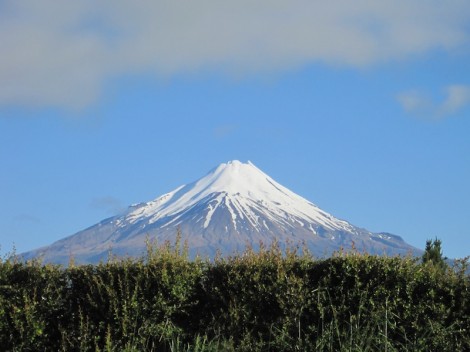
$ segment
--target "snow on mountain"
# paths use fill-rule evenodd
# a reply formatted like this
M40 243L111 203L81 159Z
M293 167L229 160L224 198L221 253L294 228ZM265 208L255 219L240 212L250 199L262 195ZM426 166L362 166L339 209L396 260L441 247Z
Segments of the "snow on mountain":
M380 254L396 254L417 253L416 249L403 241L400 237L385 233L375 234L338 219L276 182L250 162L231 161L222 164L212 170L205 176L193 183L182 186L149 202L131 206L126 212L106 220L46 247L24 254L26 258L41 255L45 261L67 263L71 255L79 262L95 262L106 257L109 251L117 255L140 255L145 252L145 241L149 238L161 243L166 240L173 242L179 227L192 255L199 254L213 256L218 249L224 255L242 250L249 244L255 248L262 242L267 245L277 240L282 247L293 245L306 245L315 255L326 256L341 248L349 249L353 243L357 250Z
M216 209L220 206L225 206L230 213L233 226L237 228L237 219L246 219L257 231L266 226L261 217L256 214L256 210L261 211L267 211L266 216L275 223L281 225L289 224L289 220L297 218L299 222L310 223L314 222L332 230L350 230L351 226L347 222L338 220L276 182L250 162L244 164L238 161L231 161L226 164L222 164L194 183L180 187L175 190L139 207L126 216L126 222L133 223L147 219L150 225L163 217L174 216L173 221L177 221L193 208L197 204L211 198L204 219L203 228L207 228Z

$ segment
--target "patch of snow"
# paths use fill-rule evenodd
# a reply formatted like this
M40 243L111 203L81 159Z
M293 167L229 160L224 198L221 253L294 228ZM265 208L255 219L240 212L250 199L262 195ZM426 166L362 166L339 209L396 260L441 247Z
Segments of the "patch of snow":
M208 205L209 210L206 217L203 227L206 228L209 226L210 222L215 211L218 207L221 202L221 196L219 195L216 200L216 202L215 206L211 206L213 205L211 204Z
M214 212L223 203L230 213L233 225L237 230L237 221L245 220L258 229L266 225L259 222L259 218L254 211L263 214L273 223L292 226L295 221L303 226L314 223L330 230L340 230L353 231L353 226L346 222L338 219L320 209L315 205L276 182L250 162L245 163L235 160L220 165L212 170L205 176L190 184L181 186L173 191L163 195L154 200L131 209L124 216L127 223L135 223L147 219L150 224L163 217L181 215L187 212L197 204L204 201L208 202L208 211L202 227L206 228L210 225ZM172 222L179 218L178 216Z

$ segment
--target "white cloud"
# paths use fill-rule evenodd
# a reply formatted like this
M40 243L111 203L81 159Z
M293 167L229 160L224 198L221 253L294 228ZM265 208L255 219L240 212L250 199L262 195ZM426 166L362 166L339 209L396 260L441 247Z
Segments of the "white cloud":
M424 93L414 90L412 91L404 92L398 95L397 99L402 106L407 112L412 113L424 113L432 109L432 104L431 100L427 97L422 94Z
M440 107L438 113L441 115L448 115L457 112L465 107L470 104L470 86L460 85L451 85L446 88L447 96L445 100Z
M205 69L216 69L229 74L248 74L254 71L275 71L289 69L313 62L358 67L404 58L438 48L451 49L469 43L468 23L470 19L470 2L462 0L386 0L378 2L367 1L253 0L141 0L135 1L113 0L92 1L34 0L5 0L0 3L0 104L43 106L83 107L97 99L107 79L123 74L146 73L165 76Z
M443 100L439 101L434 100L421 91L415 90L404 92L398 95L396 98L406 112L410 113L430 119L440 119L455 114L470 105L470 85L458 85L456 84L447 86L443 90L445 94Z

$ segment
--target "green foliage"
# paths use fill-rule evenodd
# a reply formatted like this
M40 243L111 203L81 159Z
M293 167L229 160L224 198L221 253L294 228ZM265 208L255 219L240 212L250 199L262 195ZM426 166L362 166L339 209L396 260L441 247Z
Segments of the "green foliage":
M436 239L432 240L427 240L426 242L425 251L422 257L423 264L430 264L441 270L445 271L448 267L445 261L447 258L443 256L441 247L442 243L440 239Z
M174 247L167 243L159 247L149 245L147 257L137 260L113 260L95 265L60 267L32 262L24 263L9 259L0 262L0 347L7 351L282 351L470 351L470 280L466 273L468 259L459 261L456 270L448 270L445 275L433 265L421 264L416 259L399 257L381 257L355 253L349 254L340 253L326 260L316 260L307 253L300 254L295 250L282 251L275 245L270 248L261 247L257 253L250 249L238 256L223 259L218 257L214 262L188 259L187 248L178 238Z

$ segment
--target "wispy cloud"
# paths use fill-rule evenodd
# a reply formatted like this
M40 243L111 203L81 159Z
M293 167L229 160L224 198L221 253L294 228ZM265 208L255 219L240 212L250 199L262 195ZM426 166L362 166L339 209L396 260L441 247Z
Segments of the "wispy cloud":
M222 139L230 135L236 131L238 127L239 126L237 126L233 124L227 124L225 125L221 125L216 127L213 132L216 139Z
M108 214L115 215L119 213L125 209L121 202L116 198L112 196L103 196L105 197L96 198L92 200L90 204L93 208L100 209L101 209L107 212Z
M445 100L439 108L438 115L447 115L452 114L462 109L468 105L470 105L470 86L462 85L450 85L446 89L447 96Z
M464 45L469 40L470 2L458 0L439 1L435 0L386 0L378 2L341 0L337 1L279 0L210 0L190 1L143 0L134 2L121 0L83 1L35 0L5 0L0 3L0 105L59 106L70 108L78 108L86 106L98 98L107 80L120 75L145 72L165 76L210 68L227 73L246 74L255 71L276 71L289 69L313 62L360 67L423 53L436 48L449 49Z
M449 85L443 89L444 94L444 98L439 101L433 100L430 96L425 94L425 92L417 90L413 90L401 93L397 97L397 99L405 111L414 115L430 119L440 119L455 114L470 105L470 85L456 85Z
M23 224L25 223L30 224L37 225L42 223L41 219L33 215L24 213L16 216L14 219L17 223L21 223Z
M403 92L398 95L397 99L404 109L406 111L410 113L424 113L430 110L432 106L431 100L421 92L416 90L411 91Z

